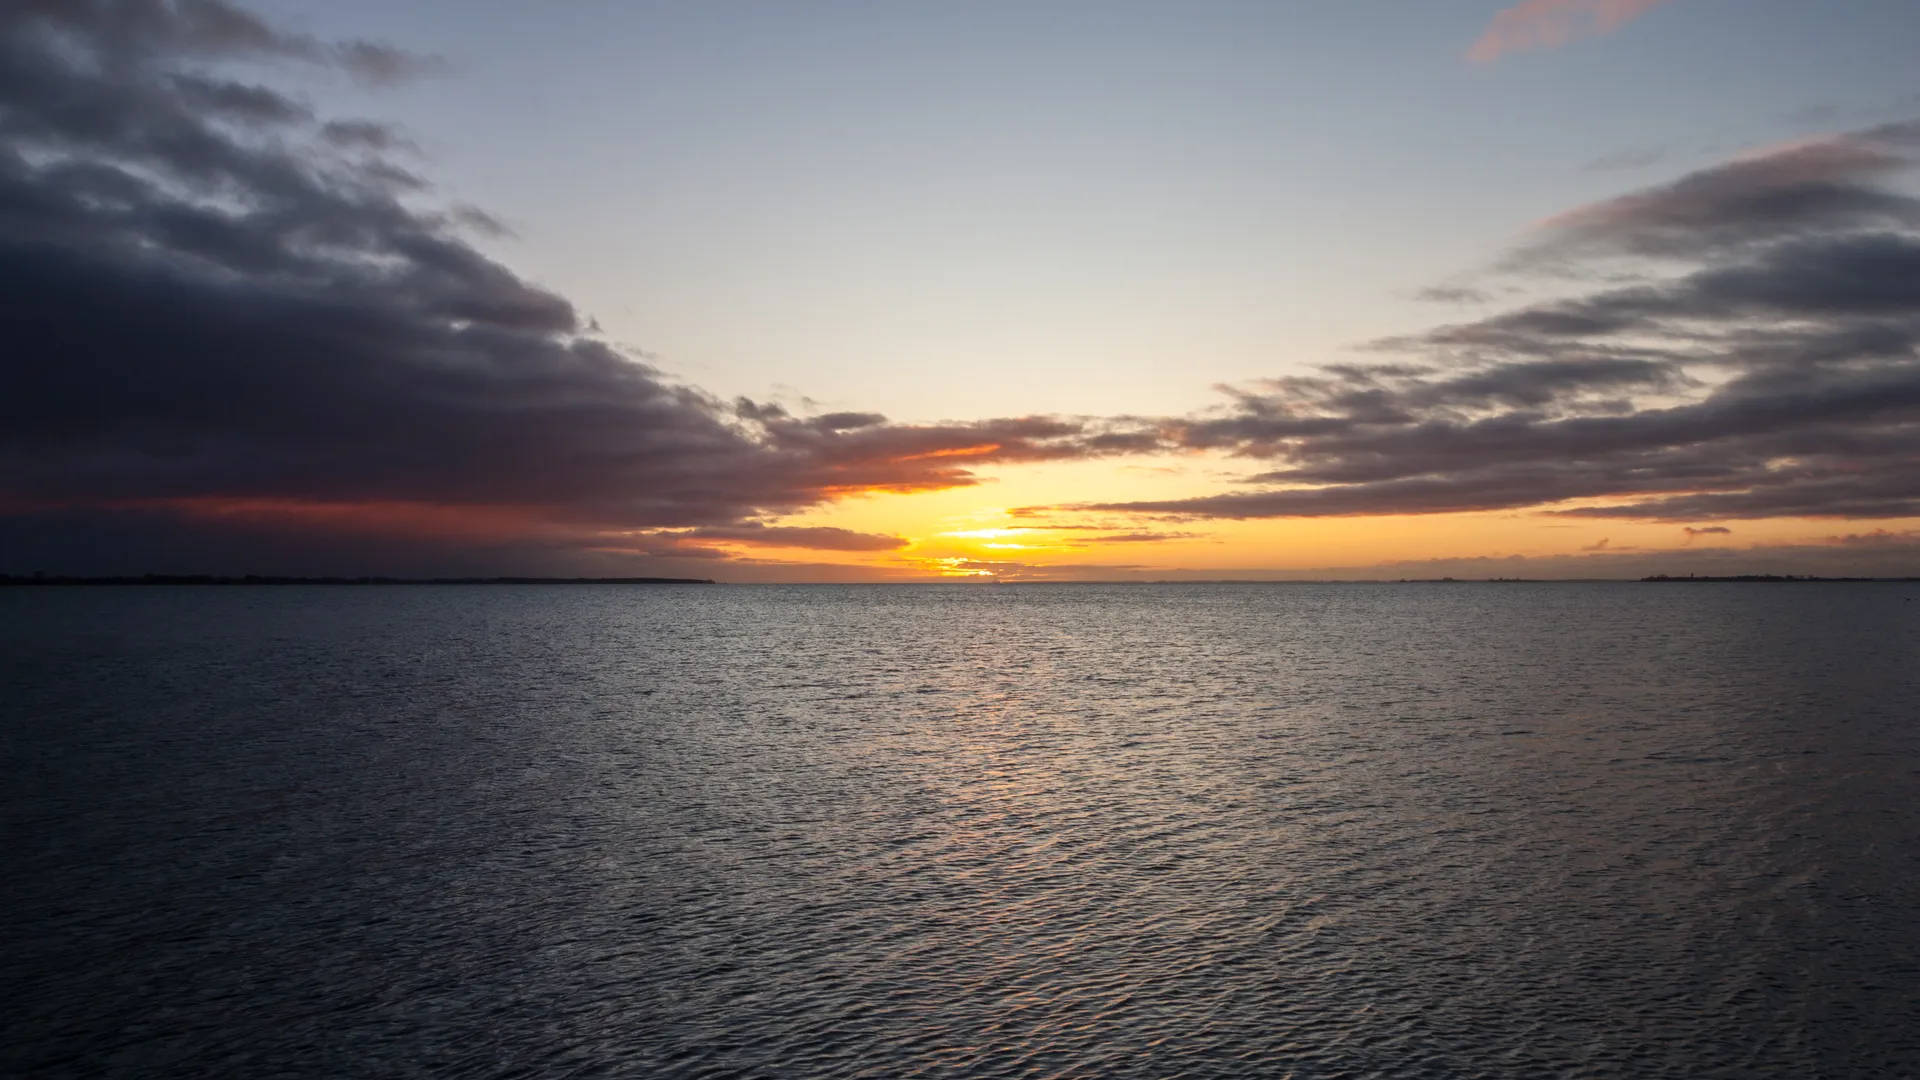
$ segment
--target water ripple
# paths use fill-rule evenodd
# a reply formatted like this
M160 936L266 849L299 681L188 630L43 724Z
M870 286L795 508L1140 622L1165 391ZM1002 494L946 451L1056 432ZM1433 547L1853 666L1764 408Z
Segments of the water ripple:
M1593 1077L1911 1076L1920 1064L1920 614L1896 586L1322 586L10 590L0 597L1 818L7 838L0 1070L44 1076Z

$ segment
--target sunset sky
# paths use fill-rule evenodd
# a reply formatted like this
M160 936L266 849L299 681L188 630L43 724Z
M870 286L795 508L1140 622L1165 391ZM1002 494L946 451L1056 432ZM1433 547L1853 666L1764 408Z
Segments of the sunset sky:
M1872 0L1374 0L1346 3L516 3L467 0L28 0L0 7L0 270L8 298L0 418L0 573L675 574L737 581L1399 577L1634 577L1657 572L1920 574L1920 5Z

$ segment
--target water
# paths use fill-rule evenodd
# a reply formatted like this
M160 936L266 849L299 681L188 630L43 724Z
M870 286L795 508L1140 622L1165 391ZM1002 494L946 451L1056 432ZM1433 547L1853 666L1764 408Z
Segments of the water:
M55 1076L1873 1077L1920 1073L1920 586L1611 585L251 588L19 589L0 591L1 1073Z

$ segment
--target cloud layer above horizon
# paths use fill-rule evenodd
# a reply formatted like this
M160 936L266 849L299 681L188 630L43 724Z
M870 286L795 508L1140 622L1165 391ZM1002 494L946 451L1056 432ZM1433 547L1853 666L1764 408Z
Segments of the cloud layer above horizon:
M1182 498L1029 507L1027 521L1110 532L1083 542L1130 550L1197 536L1157 522L1514 511L1685 524L1687 537L1725 534L1721 522L1780 517L1888 520L1920 515L1920 203L1906 187L1920 151L1920 123L1889 124L1755 153L1552 218L1472 285L1433 291L1461 314L1442 326L1366 345L1361 359L1228 389L1229 404L1194 416L1019 416L910 425L854 410L804 416L777 405L716 398L605 342L568 300L524 279L481 250L499 226L480 210L445 205L415 170L406 135L376 121L318 116L305 102L235 73L294 63L377 87L434 74L438 61L367 42L330 43L286 32L223 0L50 0L0 8L0 284L8 296L8 395L0 399L0 555L7 569L433 572L621 571L649 561L751 559L764 550L881 558L909 546L908 537L787 519L854 495L974 486L991 467L1149 455L1204 455L1253 465L1236 489ZM1542 26L1613 28L1653 4L1537 1L1503 12L1500 49L1557 42Z

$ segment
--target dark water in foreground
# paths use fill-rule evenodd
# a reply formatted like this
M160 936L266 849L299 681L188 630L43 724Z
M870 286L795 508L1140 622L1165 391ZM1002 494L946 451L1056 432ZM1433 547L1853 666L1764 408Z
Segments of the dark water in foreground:
M1616 585L1413 586L17 589L0 593L0 934L0 1074L94 1076L1870 1077L1920 1074L1920 598L1920 585Z

